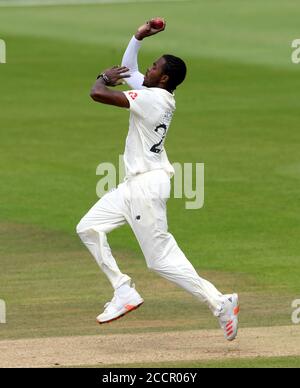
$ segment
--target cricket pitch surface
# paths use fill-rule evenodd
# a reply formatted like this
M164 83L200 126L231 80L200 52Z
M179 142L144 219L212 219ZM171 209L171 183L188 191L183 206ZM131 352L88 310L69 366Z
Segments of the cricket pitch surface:
M34 339L8 340L0 341L0 367L41 367L99 365L108 367L114 364L129 364L154 362L158 363L174 361L210 360L264 357L300 356L300 326L290 326L247 328L240 329L238 339L231 343L224 341L221 330L208 330L155 333L122 334L91 336L59 337Z

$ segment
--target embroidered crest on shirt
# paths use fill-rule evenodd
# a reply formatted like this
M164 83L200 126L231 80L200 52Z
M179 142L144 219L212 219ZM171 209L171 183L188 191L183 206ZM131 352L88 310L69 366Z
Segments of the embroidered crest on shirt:
M138 97L138 93L134 92L129 92L128 94L132 99L133 100L134 100Z

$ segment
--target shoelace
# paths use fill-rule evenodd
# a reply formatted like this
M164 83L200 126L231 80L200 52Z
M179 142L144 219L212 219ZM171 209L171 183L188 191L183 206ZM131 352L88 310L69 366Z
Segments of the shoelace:
M223 313L225 310L225 302L222 302L222 303L218 310L214 312L215 317L220 318Z
M230 318L226 312L226 302L223 302L219 311L216 316L217 316L222 325L225 329L227 327L228 323L232 322Z
M115 294L114 296L110 302L108 302L104 305L104 309L105 309L116 302L116 298L117 298Z
M110 302L108 302L104 305L104 309L105 309L110 305L115 303L117 297L116 292L115 290L114 296ZM134 282L131 286L131 288L135 289L135 285Z

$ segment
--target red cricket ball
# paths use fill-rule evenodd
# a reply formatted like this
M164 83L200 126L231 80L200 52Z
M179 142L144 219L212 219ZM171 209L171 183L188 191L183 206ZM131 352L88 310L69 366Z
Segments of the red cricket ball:
M160 29L164 27L164 20L160 18L154 18L156 19L152 19L150 22L151 27L155 29Z

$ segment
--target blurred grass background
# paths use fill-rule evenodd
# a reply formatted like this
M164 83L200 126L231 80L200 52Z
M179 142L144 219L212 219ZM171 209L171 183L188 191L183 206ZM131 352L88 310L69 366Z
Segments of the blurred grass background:
M89 98L89 90L97 74L109 66L120 63L123 52L136 27L152 16L165 16L169 25L165 33L144 42L139 64L143 72L156 58L167 52L184 57L189 67L188 81L176 92L177 110L166 144L171 162L205 162L205 207L198 211L185 211L184 200L170 199L168 213L170 230L188 257L200 273L226 292L237 290L242 298L241 326L279 325L291 323L291 301L299 297L300 259L300 194L299 121L300 67L291 63L291 42L299 36L299 3L295 1L199 1L193 1L43 7L0 7L0 37L7 43L7 64L0 67L0 129L1 133L0 184L0 298L7 300L8 324L0 326L0 339L12 338L159 330L212 328L218 325L206 309L188 295L147 271L141 252L129 228L125 226L108 237L121 268L133 277L146 302L142 309L111 326L99 329L93 320L112 295L108 283L75 235L75 225L96 200L96 167L101 161L116 163L123 152L128 126L128 113L120 109L95 104Z

